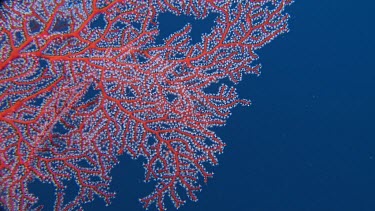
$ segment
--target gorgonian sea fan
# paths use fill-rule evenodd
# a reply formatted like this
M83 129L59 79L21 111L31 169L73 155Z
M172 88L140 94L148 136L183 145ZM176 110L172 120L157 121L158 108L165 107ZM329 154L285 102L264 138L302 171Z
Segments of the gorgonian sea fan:
M145 157L145 181L155 181L155 191L140 200L146 208L155 203L158 210L165 210L164 199L166 195L172 200L176 208L180 207L185 201L176 190L176 186L182 186L190 200L196 201L202 178L205 182L213 174L205 167L218 164L216 156L222 152L225 144L212 131L212 127L224 125L230 114L230 109L239 104L249 105L249 101L238 99L235 87L222 84L216 94L206 93L205 88L227 77L236 84L244 73L259 74L260 65L253 62L258 59L255 51L282 33L288 31L287 24L288 15L283 11L292 0L249 0L245 1L211 0L147 0L6 0L1 2L0 12L0 202L6 210L41 210L43 206L35 207L37 199L28 189L28 184L36 180L56 186L55 210L79 210L83 204L92 201L96 195L109 203L114 194L109 189L111 179L109 172L118 162L117 157L124 152L134 158ZM218 15L210 33L202 35L201 43L192 44L190 34L192 26L188 24L159 43L155 42L158 33L158 16L161 12L192 16L197 19L205 19L211 12ZM79 192L72 201L64 202L64 182L72 179L79 185Z

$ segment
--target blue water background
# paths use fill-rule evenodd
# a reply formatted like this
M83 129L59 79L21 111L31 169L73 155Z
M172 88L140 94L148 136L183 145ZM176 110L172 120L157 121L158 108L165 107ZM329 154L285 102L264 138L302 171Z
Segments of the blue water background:
M261 76L248 76L237 86L241 97L251 99L253 103L251 107L236 107L226 126L214 129L227 145L223 154L219 156L220 165L214 168L215 175L203 188L202 192L198 194L199 202L189 202L178 210L185 211L193 210L254 211L375 211L375 95L374 40L373 1L362 3L345 0L307 1L299 0L287 9L292 17L290 21L290 32L279 37L258 52L263 66ZM108 208L101 199L84 206L85 210L118 210L139 211L143 210L137 199L151 192L153 185L143 183L144 171L141 160L132 160L128 157L122 156L120 165L116 166L113 171L112 190L117 191L117 196ZM53 187L36 183L30 186L34 193L40 194L41 203L46 205L47 210L52 210ZM174 19L163 15L160 21L165 32L191 19ZM200 39L200 33L209 31L212 21L193 22L193 39ZM170 201L166 200L167 210L175 210ZM149 210L156 210L153 205ZM75 191L72 183L72 194Z

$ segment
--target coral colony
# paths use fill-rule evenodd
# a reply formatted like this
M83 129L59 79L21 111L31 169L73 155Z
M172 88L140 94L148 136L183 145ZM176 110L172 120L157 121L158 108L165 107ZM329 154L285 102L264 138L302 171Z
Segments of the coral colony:
M43 205L37 205L37 197L29 191L28 184L35 181L52 184L56 189L54 210L81 210L83 205L97 197L102 198L108 205L115 194L110 190L111 180L110 171L118 162L118 156L125 153L135 159L144 157L145 181L155 183L154 191L140 200L145 209L154 204L158 210L166 210L164 202L168 197L178 209L187 199L197 201L197 194L201 189L201 184L214 175L207 167L218 165L217 155L222 153L225 145L212 129L224 125L233 107L239 104L250 105L249 101L238 98L234 85L241 80L243 74L259 74L260 65L255 63L258 57L255 51L279 35L288 31L288 14L283 10L293 1L289 0L146 0L1 0L0 5L0 203L4 210L43 210ZM160 30L158 16L162 13L169 13L203 19L212 14L218 15L210 32L202 35L201 42L191 43L191 24L186 25L160 42L155 42ZM66 200L66 182L72 180L80 187L77 195L70 201ZM223 84L213 93L204 90L224 78L230 79L234 84Z

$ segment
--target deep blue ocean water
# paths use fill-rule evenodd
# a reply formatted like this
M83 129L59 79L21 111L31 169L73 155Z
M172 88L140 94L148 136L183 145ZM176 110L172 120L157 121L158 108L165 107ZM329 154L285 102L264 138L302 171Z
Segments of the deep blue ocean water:
M223 154L219 156L220 165L214 168L215 175L203 188L197 203L189 202L180 209L182 211L199 210L248 211L375 211L375 73L373 12L374 2L361 3L345 0L307 1L299 0L288 8L291 17L290 24L290 32L279 37L259 51L262 73L259 77L248 74L238 86L241 98L251 99L253 104L249 107L236 107L226 126L214 129L227 145ZM133 160L123 155L120 165L116 166L113 171L112 189L117 192L117 196L108 208L101 199L84 206L85 210L118 210L139 211L143 209L137 199L152 191L153 185L143 183L144 173L141 160ZM46 204L47 211L52 208L53 188L47 185L33 184L30 189L39 195L42 204ZM190 19L181 20L164 16L160 20L165 33ZM199 33L208 32L212 22L208 20L193 23L193 39L199 39ZM175 210L170 202L166 200L168 210Z

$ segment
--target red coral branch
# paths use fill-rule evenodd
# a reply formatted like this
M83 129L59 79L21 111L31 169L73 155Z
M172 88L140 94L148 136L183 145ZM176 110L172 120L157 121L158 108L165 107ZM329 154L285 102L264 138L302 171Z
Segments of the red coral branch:
M129 0L110 1L106 0L54 0L16 1L4 0L0 8L0 202L7 210L27 210L34 208L37 198L29 192L27 184L37 179L43 182L52 183L57 189L55 210L74 210L98 196L108 203L115 194L109 191L110 169L118 163L117 156L125 152L135 158L146 157L146 181L156 181L155 191L140 200L146 209L154 202L159 210L165 210L164 197L169 195L177 209L185 202L175 188L182 186L190 200L197 201L196 193L201 190L200 177L206 182L213 174L205 167L219 164L216 155L222 152L225 145L212 131L211 127L224 125L233 107L239 104L250 105L249 101L238 99L236 89L223 84L215 94L206 93L204 89L226 77L235 83L241 80L244 73L259 74L260 64L253 64L258 57L254 51L286 31L288 15L283 10L290 0L266 0L232 1L210 0L205 1ZM202 43L190 44L190 33L192 26L188 25L171 35L160 44L154 43L159 32L157 18L161 12L190 15L198 19L206 18L211 12L219 14L210 33L202 36ZM64 202L64 182L72 179L79 185L79 192L73 201Z

